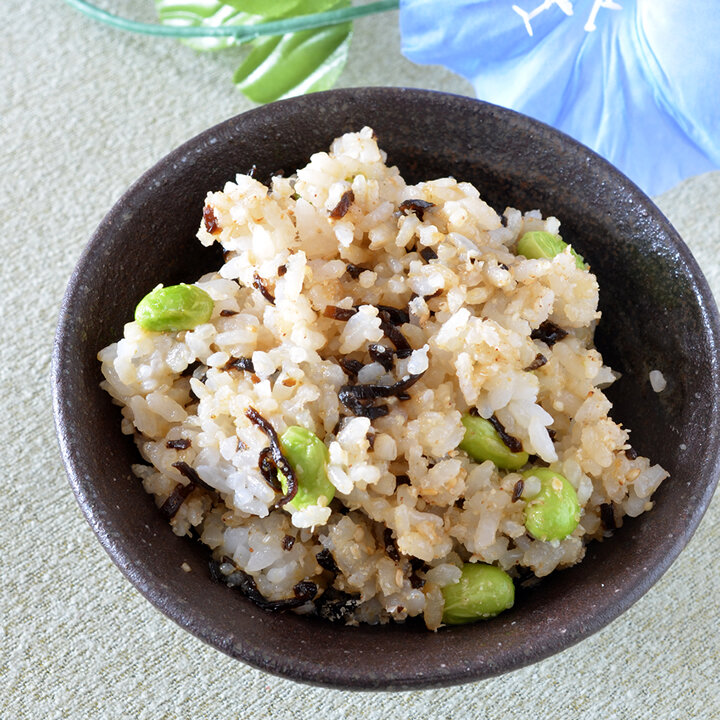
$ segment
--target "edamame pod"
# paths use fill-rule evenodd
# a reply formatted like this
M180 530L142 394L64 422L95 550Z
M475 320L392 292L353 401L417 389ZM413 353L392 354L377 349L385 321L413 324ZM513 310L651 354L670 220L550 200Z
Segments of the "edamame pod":
M298 489L294 498L288 504L298 510L314 505L327 506L334 497L335 489L328 479L326 468L329 455L326 445L311 431L299 426L289 426L279 439L280 446L283 454L291 465L297 477ZM287 480L282 473L278 471L278 478L281 484L283 492L287 492Z
M157 287L143 298L137 306L135 312L135 320L145 330L156 332L168 332L193 329L199 325L209 321L215 304L209 294L196 285L181 284L165 287L161 285Z
M476 416L466 414L460 419L465 428L465 436L459 445L460 449L465 451L472 459L481 462L490 460L499 468L513 470L518 469L528 462L529 454L523 451L515 452L511 451L501 438L498 432L489 420Z
M518 242L517 250L518 254L523 255L527 258L532 259L546 258L550 259L563 252L568 245L562 240L560 236L544 231L531 231L525 233ZM586 269L586 265L583 258L571 247L570 252L575 257L576 266L581 269Z
M492 617L514 605L514 585L510 576L499 567L480 563L464 563L460 579L457 583L444 586L442 592L445 602L442 620L446 624L452 625L469 623L481 619Z
M532 468L523 473L524 480L534 475L540 482L540 491L527 500L525 510L525 526L529 534L536 539L543 541L561 540L571 534L578 525L580 517L580 508L576 491L565 477L549 468Z

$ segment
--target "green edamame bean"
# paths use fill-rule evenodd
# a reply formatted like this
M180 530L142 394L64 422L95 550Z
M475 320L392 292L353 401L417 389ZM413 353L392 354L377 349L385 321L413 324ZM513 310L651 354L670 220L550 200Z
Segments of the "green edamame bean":
M492 617L514 605L514 584L509 575L498 567L480 563L464 563L460 580L456 583L444 586L442 592L445 602L442 621L450 625L469 623L480 619Z
M530 259L548 258L552 258L564 251L568 244L563 241L560 236L544 231L531 231L525 233L521 238L518 243L517 249L518 253ZM581 269L587 269L583 257L571 248L570 252L575 259L576 266Z
M479 462L490 460L499 468L512 470L520 468L528 462L529 455L524 451L512 452L502 440L498 432L489 421L481 417L464 414L461 419L465 429L465 436L459 445L460 449L465 451L471 458Z
M196 285L181 284L167 287L159 286L144 297L137 306L135 312L135 321L146 330L158 332L189 330L209 321L215 303L207 293Z
M570 535L577 526L580 518L580 508L576 491L566 478L560 474L547 468L533 468L523 473L523 478L536 477L540 482L541 488L539 492L527 501L525 509L525 526L529 534L536 539L543 541L560 540Z
M329 458L329 454L326 446L314 433L300 426L289 426L280 438L280 446L284 455L297 475L298 489L296 495L288 504L299 510L303 509L309 506L320 504L326 507L334 497L335 489L327 477L326 464ZM287 492L287 480L282 473L278 471L278 477L284 492Z

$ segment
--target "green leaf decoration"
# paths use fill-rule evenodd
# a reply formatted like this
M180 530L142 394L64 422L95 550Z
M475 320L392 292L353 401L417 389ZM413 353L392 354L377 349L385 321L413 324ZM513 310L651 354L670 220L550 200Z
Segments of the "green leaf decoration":
M296 10L302 5L307 5L301 0L227 0L226 4L240 11L247 13L262 16L265 20L284 17L291 15L304 14L314 11L300 8L298 13Z
M347 60L352 32L352 23L343 24L264 38L254 41L251 53L236 71L233 79L243 93L254 102L265 103L297 95L329 89L337 80ZM315 1L314 5L325 5L324 10L347 6L350 1L322 2Z
M266 19L260 15L242 11L230 4L213 0L155 0L156 9L160 22L165 25L182 27L193 26L217 27L223 25L249 25L261 22ZM180 41L198 51L219 50L238 45L245 41L232 37L210 37L206 38L193 38ZM268 0L267 5L276 4ZM289 0L294 3L298 0Z
M262 36L252 41L252 50L234 74L234 82L247 97L257 103L265 103L292 96L329 89L337 80L347 60L352 33L352 22L346 22L341 24L291 32L282 35ZM267 22L276 22L292 18L351 7L351 0L228 0L221 2L214 0L154 0L160 24L179 27L208 27L257 25ZM181 41L197 50L222 50L248 41L230 36L185 38Z

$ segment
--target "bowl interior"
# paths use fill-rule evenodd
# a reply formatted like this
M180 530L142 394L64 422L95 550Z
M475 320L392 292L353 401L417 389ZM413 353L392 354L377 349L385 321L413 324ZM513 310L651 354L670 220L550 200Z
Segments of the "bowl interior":
M608 623L640 597L670 564L695 529L709 501L718 473L718 316L710 292L689 251L657 208L627 179L587 149L554 130L509 111L466 98L430 92L387 88L335 91L282 102L234 118L189 141L145 174L112 209L93 236L70 282L60 317L54 361L56 419L63 455L76 496L99 539L127 577L163 612L208 643L257 667L295 679L332 686L385 689L439 686L487 677L535 661L570 645ZM190 281L221 263L219 250L205 249L194 239L206 194L255 165L258 179L300 167L341 133L358 129L371 124L388 156L409 182L450 175L475 183L484 199L501 212L507 205L559 217L564 238L578 248L600 280L602 317L596 341L606 361L623 375L608 393L615 404L613 416L631 429L633 446L672 473L657 493L655 510L625 524L609 542L591 544L582 564L550 576L530 591L521 591L513 610L485 623L429 633L413 622L403 626L349 628L291 614L268 615L235 591L210 581L205 547L174 535L129 470L138 457L132 440L119 432L120 413L101 388L97 350L119 338L139 299L157 284ZM669 384L661 395L651 391L647 373L655 367L663 372Z

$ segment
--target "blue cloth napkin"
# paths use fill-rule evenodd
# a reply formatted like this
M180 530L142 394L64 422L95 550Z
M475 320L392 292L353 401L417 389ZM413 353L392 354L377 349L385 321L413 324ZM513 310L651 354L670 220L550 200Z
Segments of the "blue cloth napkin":
M662 0L400 0L400 23L403 53L416 64L442 64L473 82L478 98L516 110L557 127L598 152L653 196L666 190L684 178L720 167L720 4L715 0L695 0L691 3Z

